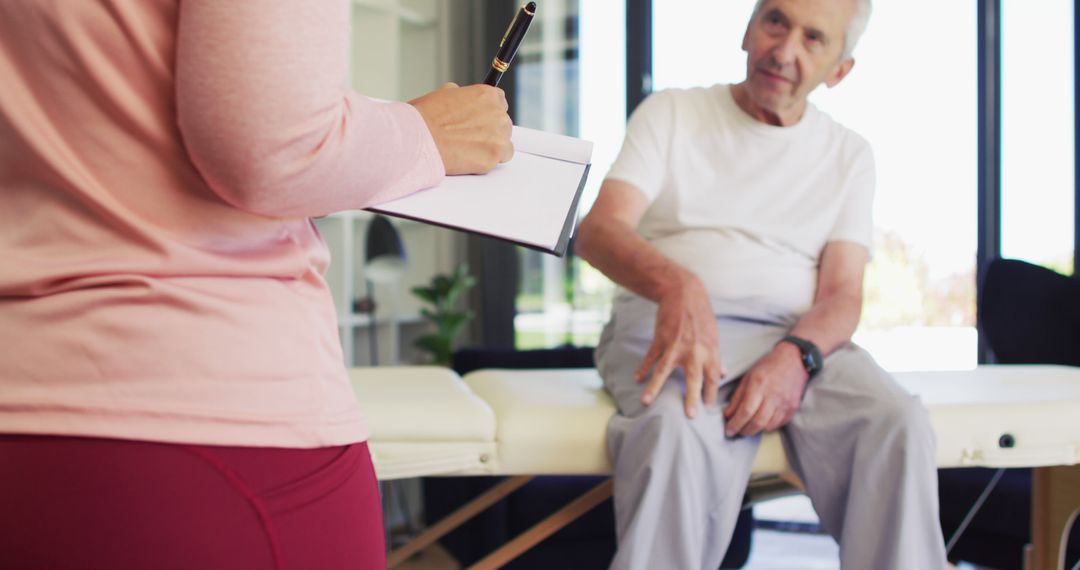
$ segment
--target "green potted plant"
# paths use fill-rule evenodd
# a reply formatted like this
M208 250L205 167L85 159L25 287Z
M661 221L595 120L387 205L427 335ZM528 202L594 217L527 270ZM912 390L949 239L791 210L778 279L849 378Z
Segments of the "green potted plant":
M429 353L432 364L447 366L451 364L453 343L464 327L475 315L469 310L458 310L455 306L463 293L475 285L475 278L469 275L465 264L460 264L451 275L438 274L433 276L428 286L413 287L411 290L414 295L432 306L421 308L421 314L435 325L435 331L415 340L414 347Z

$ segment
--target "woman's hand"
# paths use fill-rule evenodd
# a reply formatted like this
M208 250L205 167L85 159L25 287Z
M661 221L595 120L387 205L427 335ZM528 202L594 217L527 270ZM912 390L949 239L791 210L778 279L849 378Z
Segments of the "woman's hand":
M500 89L482 84L461 87L451 82L438 89L409 102L418 110L428 126L442 158L447 175L474 174L486 173L500 163L509 161L513 155L513 147L510 139L512 123L507 113L508 107L504 92Z

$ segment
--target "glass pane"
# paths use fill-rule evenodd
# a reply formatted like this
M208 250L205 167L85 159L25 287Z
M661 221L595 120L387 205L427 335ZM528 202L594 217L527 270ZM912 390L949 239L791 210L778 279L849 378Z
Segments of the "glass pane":
M587 212L597 194L603 177L618 152L625 126L625 19L623 2L579 2L575 0L554 0L543 3L515 60L518 76L514 106L517 125L579 137L594 142L593 165L581 201L580 212ZM572 255L562 259L521 248L522 287L517 300L516 345L521 349L548 347L564 344L594 345L608 313L612 287L607 279Z
M558 0L542 4L515 58L516 78L514 108L515 123L521 126L574 136L578 133L579 62L577 44L577 2L573 0ZM565 312L565 304L552 282L561 272L561 264L553 264L546 255L519 247L521 270L521 285L516 304L515 331L519 348L553 345L549 337L563 327L553 326L552 321L560 321L556 311Z
M864 312L855 339L889 370L968 368L976 365L975 298L974 274L977 230L976 3L927 0L883 0L874 3L874 15L855 53L857 63L851 75L835 89L820 88L810 98L821 109L868 139L874 149L877 166L874 258L866 273ZM664 88L741 81L745 76L745 54L739 49L754 0L719 2L707 0L672 0L654 3L654 88ZM689 59L686 54L703 54Z
M580 16L581 96L581 137L594 142L593 161L589 180L584 189L579 214L587 213L595 200L604 177L617 156L625 133L626 111L626 43L625 2L614 1L602 2L581 2ZM614 286L604 275L575 256L571 261L572 265L570 288L572 315L569 334L570 342L578 346L595 346L600 332L610 313L610 303L614 293Z
M1038 2L1003 0L1002 7L1002 252L1004 257L1024 260L1068 274L1072 273L1074 238L1074 97L1073 2L1069 0L1042 0Z
M666 0L653 2L653 62L652 85L654 91L670 88L682 88L711 85L717 83L737 83L746 77L746 56L739 46L756 0Z

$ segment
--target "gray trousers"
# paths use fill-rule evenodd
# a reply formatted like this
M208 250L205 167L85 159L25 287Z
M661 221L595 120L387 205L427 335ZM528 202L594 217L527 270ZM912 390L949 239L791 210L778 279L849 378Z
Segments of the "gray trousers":
M924 405L905 391L860 348L850 343L826 357L824 370L809 383L801 406L791 423L780 431L789 462L802 481L825 530L839 543L842 568L853 570L932 570L946 567L945 551L938 518L935 439ZM681 370L671 376L653 405L645 407L638 401L643 386L634 382L633 373L648 349L653 333L656 305L641 298L618 300L597 348L597 366L620 411L608 426L608 446L614 469L618 547L612 569L717 569L729 543L761 437L726 438L720 408L686 418L683 403L685 385ZM747 303L715 303L722 360L734 380L771 349L794 324L796 318ZM736 384L731 380L720 388L720 402L726 401Z

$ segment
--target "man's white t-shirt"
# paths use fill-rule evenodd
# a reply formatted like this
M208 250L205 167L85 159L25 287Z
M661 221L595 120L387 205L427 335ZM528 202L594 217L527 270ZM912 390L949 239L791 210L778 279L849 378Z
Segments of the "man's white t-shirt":
M786 313L801 314L811 307L816 287L818 259L827 242L842 240L857 243L871 250L874 161L868 142L809 104L798 124L783 128L756 121L735 103L729 84L706 88L661 91L650 96L631 115L623 147L607 178L628 182L643 192L650 204L636 230L659 251L700 277L713 299L750 303Z

